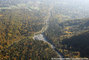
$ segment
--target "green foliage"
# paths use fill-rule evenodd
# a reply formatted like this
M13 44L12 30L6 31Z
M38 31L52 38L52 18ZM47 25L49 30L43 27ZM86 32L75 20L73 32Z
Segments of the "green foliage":
M16 59L17 60L21 59L20 60L22 59L25 60L25 59L27 60L31 59L32 60L51 60L51 58L56 57L57 57L57 55L53 49L51 49L51 48L48 44L41 41L37 41L36 39L36 41L28 38L24 39L23 39L17 43L15 43L9 47L5 49L1 50L0 55L3 55L3 57L0 57L1 58L8 60L8 59L13 60L15 57ZM4 57L9 56L6 58Z
M72 51L79 51L80 52L80 56L83 57L89 57L89 31L84 33L83 33L77 36L74 36L68 39L64 39L62 43L65 45L66 45L68 46L64 48ZM70 47L71 47L71 48L70 49Z

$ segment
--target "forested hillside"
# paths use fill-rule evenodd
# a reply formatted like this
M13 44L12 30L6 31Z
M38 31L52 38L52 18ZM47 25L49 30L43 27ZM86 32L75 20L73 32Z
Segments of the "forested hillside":
M64 48L64 45L62 43L65 38L68 44L73 40L71 39L71 41L66 39L73 37L71 36L75 36L78 35L87 31L89 31L89 23L88 25L89 19L88 18L84 19L76 19L63 22L59 22L59 20L51 19L49 23L49 26L48 30L44 33L45 35L48 39L48 40L53 42L59 51L61 51L65 56L66 57L70 57L68 56L73 57L79 57L80 54L81 57L81 52L79 53L79 51L70 51L66 49L68 48ZM76 38L78 37L72 39L75 41L76 43L78 39ZM79 41L83 42L86 40L83 41L79 39ZM88 34L84 39L86 38L88 40L86 37L88 37ZM86 46L84 45L83 45L84 47ZM85 50L84 52L86 53ZM76 44L75 42L74 44ZM81 42L80 44L82 44ZM86 44L85 42L84 44ZM87 57L86 55L85 57Z
M1 41L0 42L3 42L1 43L2 45L5 44L3 45L8 44L6 45L13 43L15 41L17 41L24 38L28 36L30 36L35 32L40 30L43 25L43 23L38 24L40 23L38 22L42 22L40 19L43 19L41 18L38 20L38 18L41 16L38 17L31 14L34 14L34 12L29 12L28 10L22 9L18 9L17 12L14 8L13 10L1 10L0 13L0 37ZM35 16L35 20L34 18Z
M80 56L83 57L89 57L89 31L87 32L86 32L76 36L74 36L68 39L65 39L61 42L65 45L63 46L67 46L64 48L67 49L71 51L79 51L80 52Z
M42 59L47 60L51 60L51 58L56 57L58 57L55 51L52 49L51 48L48 44L41 41L36 41L30 38L26 38L19 41L20 42L15 43L12 45L8 47L1 50L0 53L0 59L3 60L44 60Z
M7 9L3 9L4 8L0 9L0 58L1 60L15 60L16 59L16 60L19 60L20 59L20 60L22 59L25 60L26 59L29 60L30 59L30 60L43 60L43 59L46 59L47 60L51 59L52 57L58 57L55 51L50 47L50 45L47 44L48 43L42 42L42 41L36 41L32 39L35 32L36 32L42 29L42 27L44 26L44 20L46 19L47 14L46 14L47 10L45 10L45 13L44 12L42 12L43 10L42 11L40 10L39 11L37 9L31 8L31 10L29 10L25 8L12 8L12 9L8 9L8 8ZM4 5L6 4L2 5L3 3L2 2L4 2L5 3L4 1L1 2L2 4L1 4L2 6L5 7ZM11 2L11 1L6 1L6 3L10 4L8 2ZM45 7L41 9L43 9L48 7ZM6 6L8 6L7 4ZM16 3L16 2L13 2ZM41 8L42 6L40 7ZM12 4L14 4L12 3ZM19 2L19 1L18 1Z
M89 33L89 13L88 0L84 0L84 2L80 0L43 0L4 0L0 0L0 60L51 60L51 58L56 58L58 57L63 58L61 57L70 58L77 58L88 57L89 59L89 51L88 45L89 47L89 37L88 39Z

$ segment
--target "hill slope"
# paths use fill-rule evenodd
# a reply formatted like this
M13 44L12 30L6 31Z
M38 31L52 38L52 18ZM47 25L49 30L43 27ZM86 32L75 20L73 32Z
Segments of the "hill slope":
M64 45L68 45L67 46L66 48L73 51L79 51L80 52L80 56L83 57L89 57L89 31L84 33L83 33L77 36L74 36L68 39L63 40L62 44L63 43ZM70 49L70 47L71 47L71 48Z

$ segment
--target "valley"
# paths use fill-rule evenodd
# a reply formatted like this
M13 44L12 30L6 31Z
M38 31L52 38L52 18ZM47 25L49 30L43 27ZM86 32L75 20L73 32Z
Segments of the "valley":
M51 0L14 0L5 0L7 1L0 0L0 59L3 60L50 60L53 58L60 58L60 60L65 60L61 58L89 58L89 51L88 53L89 47L88 49L89 43L89 9L87 5L88 3L88 1L86 0L83 2L80 1L82 0L72 0L74 1L68 0L55 0L57 1ZM82 3L79 3L80 2Z

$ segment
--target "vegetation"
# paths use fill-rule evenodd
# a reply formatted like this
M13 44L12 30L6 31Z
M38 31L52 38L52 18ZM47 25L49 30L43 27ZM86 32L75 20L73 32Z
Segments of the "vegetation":
M74 52L73 50L68 50L66 46L68 46L69 48L72 48L71 44L75 44L76 46L78 45L80 47L81 44L86 40L88 41L88 39L86 37L88 37L88 35L86 35L86 37L84 36L85 38L82 40L80 39L81 38L81 35L80 38L77 39L77 37L70 39L72 36L75 36L85 32L89 30L89 25L88 22L89 22L89 19L87 18L87 19L74 19L74 20L65 21L65 22L59 22L59 20L58 19L54 19L54 17L51 17L50 22L49 22L49 27L48 30L44 33L45 35L48 38L49 41L52 41L55 45L58 50L61 51L61 53L63 53L65 57L88 57L87 53L88 54L87 51L86 52L83 50L86 53L87 56L84 55L82 54L83 52L80 52L79 50L75 50ZM65 45L62 43L64 41L66 42L67 41L67 43ZM79 44L78 41L81 41L82 43ZM85 45L82 45L83 47L85 47L86 50L86 48ZM71 47L69 47L69 42ZM75 47L74 50L75 48L77 49L77 47ZM76 45L76 42L77 42L77 45ZM86 44L85 42L84 44ZM82 50L82 48L80 50ZM72 42L73 39L73 42ZM82 37L82 38L84 38ZM75 41L75 43L74 42ZM86 38L86 39L85 38ZM72 43L71 43L72 42ZM88 45L87 45L88 46ZM66 47L66 48L65 48ZM83 56L82 55L83 55Z
M16 60L14 59L19 60L49 60L54 57L57 57L57 55L53 49L51 49L51 48L47 43L40 41L34 40L27 38L25 39L23 39L18 42L19 43L15 43L7 48L1 50L0 53L0 59L3 60Z
M53 57L58 57L56 52L46 43L41 41L37 41L32 39L33 38L33 34L38 31L42 29L41 28L44 26L44 19L43 19L45 15L43 17L43 13L36 11L35 12L27 10L28 9L1 9L0 14L0 59L3 60L16 60L14 59L18 60L21 59L19 60L23 59L23 60L25 59L30 60L28 59L33 60L41 60L45 59L48 60L52 58Z
M86 17L89 17L89 8L85 7L87 5L81 6L74 3L72 6L69 2L62 2L65 0L59 0L61 1L55 0L57 1L51 0L17 0L4 0L6 1L0 0L0 60L51 60L51 58L55 58L58 57L58 54L53 50L51 46L45 42L37 40L33 40L33 38L34 34L38 32L44 27L43 29L45 29L46 25L47 22L48 25L48 26L47 30L43 33L42 33L47 40L48 42L52 43L55 47L56 50L60 52L60 53L64 55L64 57L71 58L87 57L89 58L89 40L88 36L89 34L89 18ZM49 16L49 20L47 21L47 20ZM34 3L35 1L35 5ZM52 7L52 11L51 9ZM46 23L45 22L46 20Z
M62 43L64 44L64 47L65 49L72 50L72 51L79 51L80 52L80 55L81 57L88 57L89 58L89 47L88 46L89 46L89 37L88 37L89 36L89 31L86 32L76 36L74 36L68 39L64 39ZM67 45L67 46L66 45ZM66 46L66 47L65 46Z

